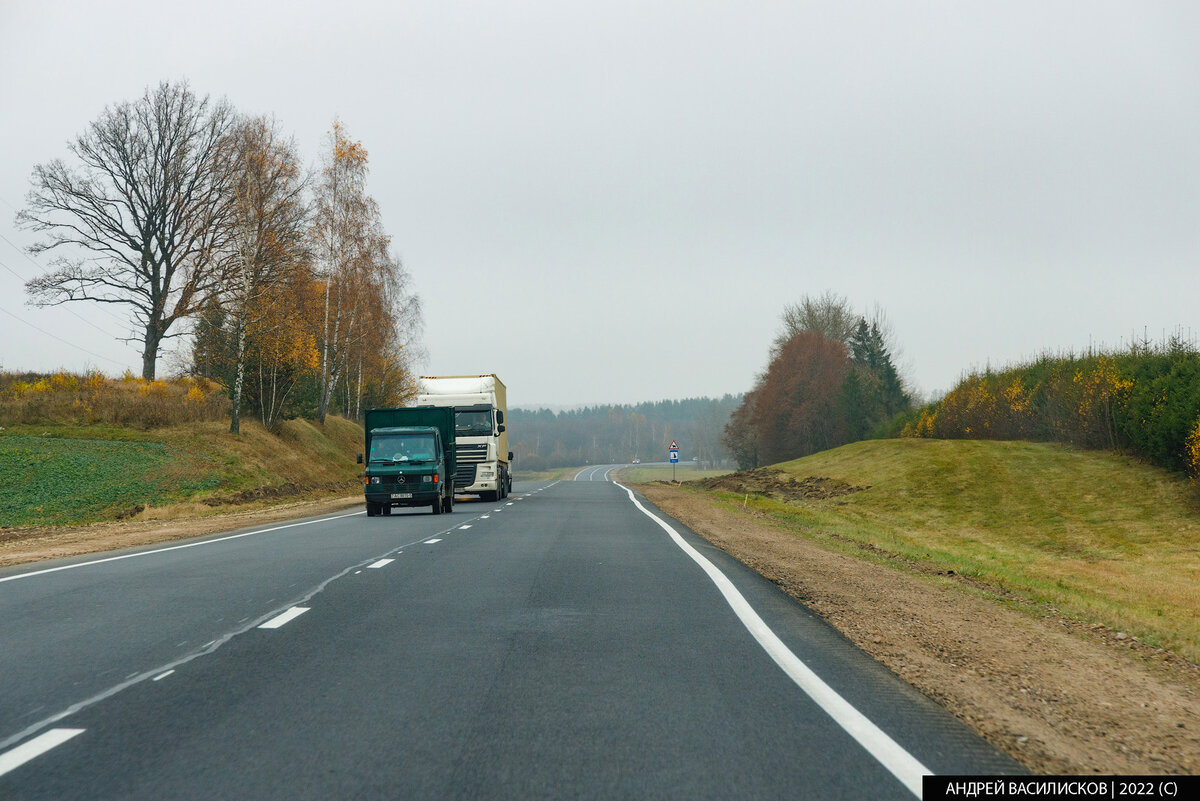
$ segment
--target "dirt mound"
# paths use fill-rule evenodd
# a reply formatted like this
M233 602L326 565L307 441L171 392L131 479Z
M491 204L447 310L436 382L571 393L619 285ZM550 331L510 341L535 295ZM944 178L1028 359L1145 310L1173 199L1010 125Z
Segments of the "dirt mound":
M760 468L753 470L729 474L701 480L697 483L706 488L741 493L762 495L786 501L823 500L843 496L871 488L859 487L832 478L812 476L801 477L773 468Z

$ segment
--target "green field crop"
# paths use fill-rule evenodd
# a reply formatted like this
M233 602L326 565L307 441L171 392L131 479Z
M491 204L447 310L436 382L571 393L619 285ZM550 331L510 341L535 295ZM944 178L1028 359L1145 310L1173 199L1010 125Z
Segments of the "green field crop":
M0 437L0 526L57 525L87 522L114 517L142 505L159 502L203 487L210 482L203 476L186 480L172 479L168 475L173 458L162 443L71 439L17 435Z

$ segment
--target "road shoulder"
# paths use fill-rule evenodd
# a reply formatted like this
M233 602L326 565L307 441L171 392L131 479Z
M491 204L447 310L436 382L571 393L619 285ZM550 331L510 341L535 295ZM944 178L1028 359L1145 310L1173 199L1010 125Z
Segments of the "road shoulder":
M362 505L362 495L294 501L265 508L256 508L197 517L180 517L168 519L127 520L79 526L49 526L0 529L0 568L50 559L63 558L171 542L288 520L325 514Z
M827 549L776 524L753 510L733 509L695 491L663 484L640 484L636 488L660 509L776 584L830 622L850 640L1034 772L1061 774L1106 773L1151 774L1200 772L1200 670L1184 661L1110 632L1090 630L1048 609L1019 608L1009 600L951 576L927 575L875 552L870 560Z

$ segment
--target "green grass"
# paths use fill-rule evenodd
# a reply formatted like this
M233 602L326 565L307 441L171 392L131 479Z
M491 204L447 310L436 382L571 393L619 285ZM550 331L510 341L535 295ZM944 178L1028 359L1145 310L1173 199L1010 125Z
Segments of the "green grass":
M686 481L712 477L728 474L731 470L699 470L690 465L677 465L674 475L671 466L647 466L627 467L614 472L613 477L625 483L641 483L655 481L671 481L673 477L679 481Z
M268 434L256 421L244 421L241 436L230 435L224 422L199 422L146 430L107 425L53 423L7 427L0 436L0 526L69 525L108 520L135 512L138 507L159 506L214 497L237 500L237 493L289 484L294 493L354 492L359 470L353 455L362 449L362 429L357 424L331 416L323 427L306 420L286 420L279 435Z
M0 436L0 486L5 487L0 499L0 526L79 523L119 515L139 505L163 503L212 486L216 483L212 477L201 475L186 480L171 470L176 459L162 443L112 441L20 436Z
M582 468L578 467L564 467L540 471L523 471L518 468L514 470L513 475L514 481L543 481L566 480L570 479Z
M1080 621L1100 623L1132 634L1153 645L1172 649L1193 661L1200 661L1200 523L1196 486L1185 478L1123 456L1043 443L908 439L861 442L775 466L798 476L825 476L870 489L828 500L790 502L752 495L748 503L800 534L841 550L850 542L877 547L941 571L951 571L1058 610ZM745 495L716 491L727 504L743 506Z

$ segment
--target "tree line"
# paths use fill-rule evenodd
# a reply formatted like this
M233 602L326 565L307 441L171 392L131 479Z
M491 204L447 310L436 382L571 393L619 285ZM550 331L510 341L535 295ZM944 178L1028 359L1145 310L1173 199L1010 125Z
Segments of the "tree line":
M642 403L634 405L604 405L557 412L547 409L511 409L508 417L511 446L517 457L516 464L523 472L588 464L627 463L636 458L646 461L666 461L669 443L674 439L680 445L682 460L690 461L693 457L707 466L724 465L730 458L721 441L721 434L733 410L741 401L741 396L727 395L721 398L696 398Z
M270 116L241 114L226 101L197 96L185 83L163 82L137 100L110 105L68 145L72 160L57 159L34 167L31 190L17 224L44 235L30 252L53 255L52 270L26 284L33 303L41 307L82 300L124 308L142 349L142 380L153 381L165 341L194 333L187 370L222 384L231 398L231 431L238 432L242 410L254 409L271 430L286 416L307 415L322 421L332 409L356 418L367 406L399 405L414 392L411 365L420 349L421 309L408 272L394 253L377 205L367 190L368 152L335 120L323 143L317 170L305 169L296 145Z
M846 298L830 293L818 297L808 296L784 309L782 330L772 345L768 367L732 414L721 439L742 470L793 459L862 439L911 407L911 401L894 363L891 329L881 308L867 313L857 313Z

